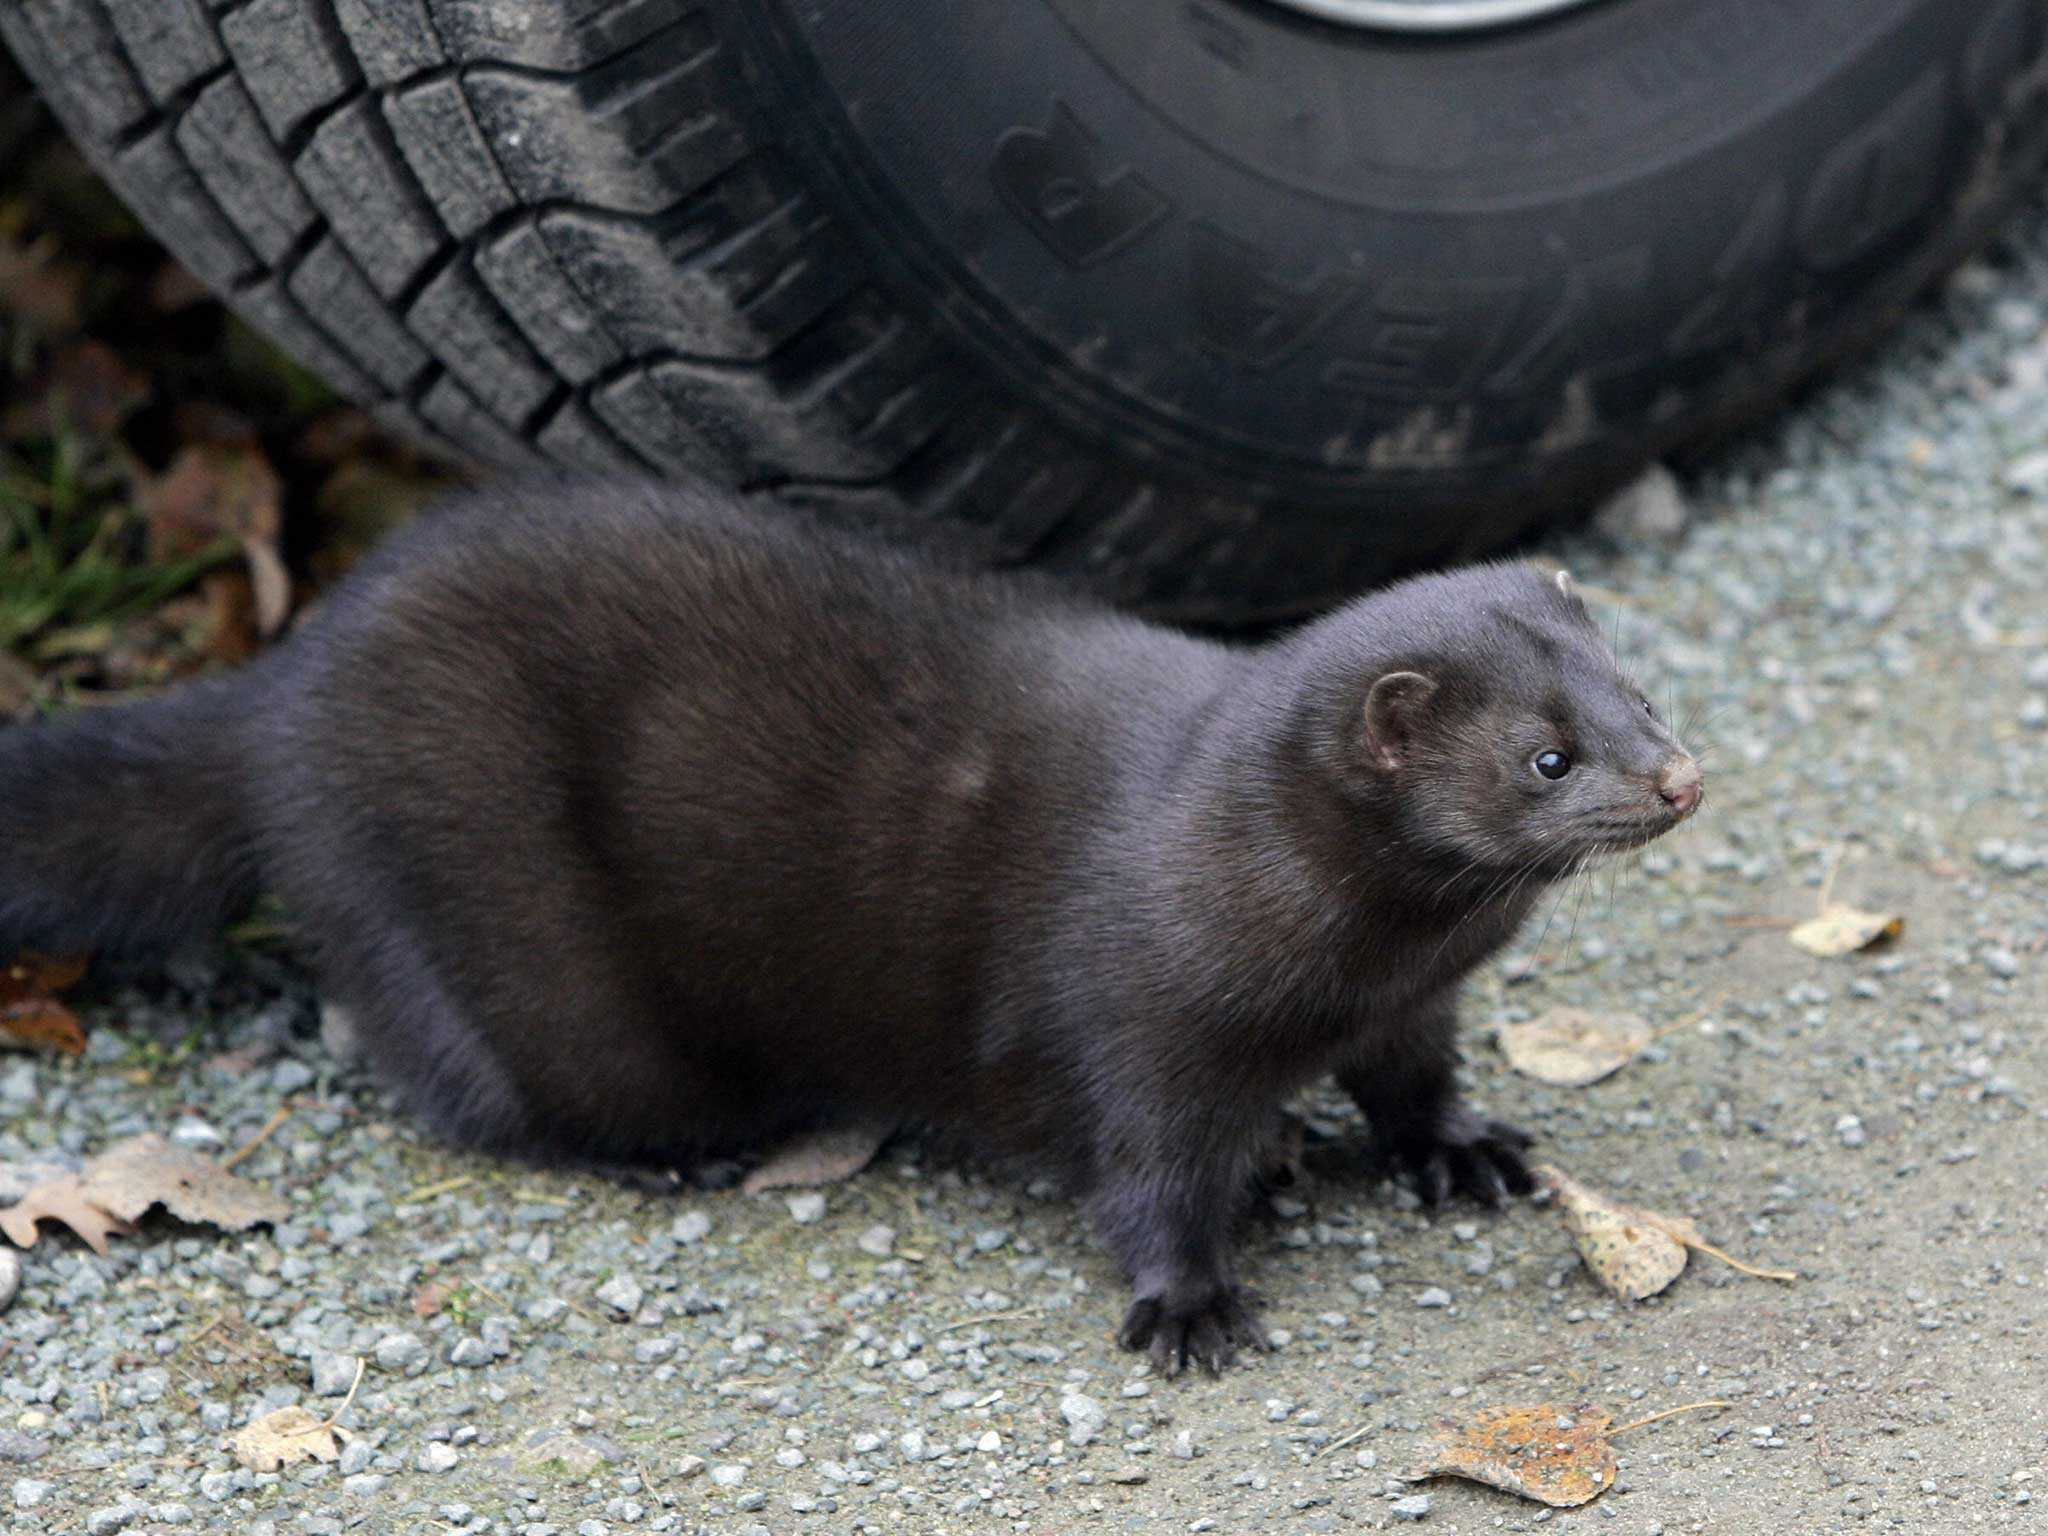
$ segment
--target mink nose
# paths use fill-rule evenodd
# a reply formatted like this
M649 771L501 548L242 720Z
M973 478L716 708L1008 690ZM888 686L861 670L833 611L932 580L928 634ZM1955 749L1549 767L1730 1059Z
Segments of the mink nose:
M1688 754L1681 753L1666 764L1658 777L1658 789L1662 798L1679 818L1688 817L1696 808L1702 795L1702 776L1697 762Z

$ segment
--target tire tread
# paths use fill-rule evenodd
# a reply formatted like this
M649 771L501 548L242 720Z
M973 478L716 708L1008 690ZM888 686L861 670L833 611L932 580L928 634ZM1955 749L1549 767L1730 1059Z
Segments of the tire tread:
M709 6L676 0L246 0L209 9L198 0L0 0L0 25L84 148L164 240L259 327L342 390L421 438L509 466L555 460L606 473L682 468L770 487L812 478L875 481L870 499L896 500L882 482L935 440L958 407L957 360L871 288L852 243L757 126Z
M518 466L553 461L611 474L651 469L702 472L864 527L953 543L987 563L1031 563L1162 615L1242 621L1293 614L1402 566L1450 558L1516 535L1592 484L1530 486L1545 499L1494 492L1470 514L1376 516L1372 507L1293 508L1276 485L1221 495L1192 487L1166 458L1094 449L969 354L941 322L888 296L872 260L808 149L763 110L760 37L741 33L740 0L0 0L3 38L81 147L164 242L253 323L383 420L462 455ZM1736 379L1697 413L1704 423L1737 420L1854 337L1849 326ZM1861 298L1867 331L1989 219L1990 199L1959 209L1901 272Z

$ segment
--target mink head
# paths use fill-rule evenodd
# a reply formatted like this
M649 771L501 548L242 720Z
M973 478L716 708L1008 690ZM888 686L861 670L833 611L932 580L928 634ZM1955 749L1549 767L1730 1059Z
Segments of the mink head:
M1404 583L1368 603L1373 615L1361 654L1354 653L1343 729L1334 734L1343 777L1354 793L1389 812L1412 850L1448 862L1559 878L1592 856L1645 844L1695 812L1703 791L1698 765L1619 663L1567 577L1517 565L1494 565Z

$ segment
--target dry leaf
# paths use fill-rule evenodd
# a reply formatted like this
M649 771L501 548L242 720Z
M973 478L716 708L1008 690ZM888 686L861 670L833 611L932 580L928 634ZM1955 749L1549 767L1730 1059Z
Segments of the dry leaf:
M1689 1250L1701 1251L1750 1276L1788 1281L1798 1278L1795 1273L1752 1268L1706 1241L1692 1222L1615 1202L1548 1165L1532 1170L1554 1193L1565 1221L1589 1270L1607 1289L1630 1300L1640 1300L1662 1291L1685 1269Z
M259 445L253 442L201 441L182 446L165 472L140 486L136 503L148 525L151 557L166 561L198 556L228 537L241 546L254 593L257 629L266 638L280 632L291 610L291 581L279 551L282 481Z
M416 1316L422 1319L432 1318L442 1310L448 1297L460 1288L457 1281L444 1277L427 1282L416 1289L411 1302L412 1309Z
M50 1050L77 1055L85 1049L85 1034L76 1016L52 997L76 984L84 976L88 961L82 956L52 957L24 951L0 973L0 1047Z
M250 1422L228 1439L227 1448L241 1465L255 1472L275 1472L304 1460L335 1462L340 1456L340 1441L351 1438L350 1433L334 1423L316 1418L308 1409L297 1405L278 1409Z
M869 1123L828 1129L800 1137L775 1148L761 1164L748 1173L742 1183L743 1193L753 1194L781 1188L808 1187L841 1182L861 1172L893 1133L896 1127Z
M1552 1404L1482 1409L1464 1424L1442 1419L1425 1453L1431 1458L1424 1471L1406 1480L1413 1481L1436 1475L1459 1476L1556 1507L1576 1507L1587 1503L1615 1483L1616 1461L1611 1442L1615 1437L1679 1415L1734 1406L1728 1400L1706 1400L1675 1406L1615 1427L1609 1414L1599 1409Z
M87 1163L79 1173L60 1176L36 1185L16 1204L0 1211L0 1231L21 1248L35 1245L40 1220L61 1220L98 1253L105 1255L108 1235L131 1235L134 1220L159 1203L178 1218L239 1231L257 1223L281 1221L289 1211L284 1201L268 1191L245 1182L207 1158L148 1133L122 1142Z
M276 539L281 525L281 480L256 444L201 441L180 448L163 474L151 478L138 490L138 508L149 526L151 556L158 559L186 558L206 551L221 537Z
M168 601L157 612L156 619L184 645L196 654L228 667L252 658L262 646L254 586L246 569L214 569L200 579L196 592Z
M32 1248L37 1241L39 1221L53 1219L63 1222L100 1256L108 1254L108 1237L132 1235L135 1229L131 1223L105 1211L87 1197L81 1174L64 1174L35 1185L18 1203L0 1210L0 1231L20 1248Z
M1903 929L1903 918L1895 914L1867 912L1843 905L1827 905L1816 917L1792 927L1788 936L1794 945L1815 956L1832 958L1858 951L1899 935Z
M17 1048L78 1055L86 1050L86 1038L78 1018L68 1008L52 999L42 998L0 1007L0 1048Z
M244 556L254 595L257 630L264 639L273 638L282 631L291 611L292 588L290 575L274 540L245 537L242 542Z
M1574 1008L1556 1008L1528 1021L1500 1025L1497 1041L1513 1069L1544 1082L1562 1086L1586 1086L1611 1074L1637 1056L1654 1038L1648 1023L1633 1014L1600 1014Z
M16 1161L0 1161L0 1204L13 1204L25 1197L36 1186L76 1171L75 1164L54 1155Z
M243 1180L202 1154L171 1144L153 1133L132 1137L87 1162L81 1174L89 1198L113 1215L132 1221L158 1203L178 1219L239 1231L256 1224L282 1221L290 1210L285 1201L266 1189Z
M81 430L96 436L109 435L153 393L148 378L125 363L111 348L98 341L86 340L67 345L52 358L50 365L29 384L18 403L0 415L0 438L18 441L51 435L61 428Z
M1613 1420L1600 1410L1547 1404L1483 1409L1463 1424L1440 1420L1436 1436L1428 1446L1424 1476L1455 1475L1557 1507L1575 1507L1587 1503L1611 1486L1617 1474L1616 1457L1607 1436Z
M1609 1290L1630 1300L1640 1300L1664 1290L1686 1268L1688 1242L1680 1237L1668 1220L1607 1199L1551 1167L1537 1171L1555 1192L1566 1223L1590 1272Z

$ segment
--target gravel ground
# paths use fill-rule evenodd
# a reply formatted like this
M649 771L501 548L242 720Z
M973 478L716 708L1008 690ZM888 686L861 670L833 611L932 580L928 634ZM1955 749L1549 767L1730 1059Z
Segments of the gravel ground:
M2048 1094L2037 1033L2048 956L2048 206L2036 206L1868 363L1684 485L1688 527L1617 548L1593 533L1553 548L1610 609L1623 647L1681 715L1711 712L1710 804L1693 828L1565 905L1543 936L1478 983L1469 1005L1476 1092L1581 1179L1696 1223L1728 1248L1804 1277L1780 1286L1700 1261L1663 1297L1630 1308L1595 1289L1552 1212L1424 1214L1353 1161L1349 1109L1317 1100L1310 1176L1248 1239L1280 1350L1215 1380L1158 1381L1110 1342L1122 1288L1061 1199L906 1150L821 1196L653 1196L452 1154L426 1140L322 1040L304 979L261 957L101 1000L85 1060L0 1060L0 1163L64 1163L145 1128L205 1146L241 1144L283 1103L298 1108L243 1169L290 1198L288 1225L241 1237L156 1220L104 1260L55 1237L30 1252L0 1329L0 1530L73 1531L723 1533L1378 1529L1422 1513L1425 1531L1956 1531L2026 1523L2046 1433L2035 1318L2048 1283L2039 1122ZM1558 1515L1472 1485L1398 1483L1430 1421L1492 1403L1587 1402L1629 1419L1706 1397L1734 1402L1625 1435L1618 1486L1588 1509ZM1486 1027L1556 1004L1635 1009L1673 1031L1621 1074L1586 1090L1549 1089L1505 1072ZM336 1408L363 1360L342 1461L263 1477L237 1468L220 1446L227 1429L279 1404ZM1759 918L1807 915L1831 869L1837 896L1906 915L1898 944L1842 961L1808 959Z

